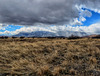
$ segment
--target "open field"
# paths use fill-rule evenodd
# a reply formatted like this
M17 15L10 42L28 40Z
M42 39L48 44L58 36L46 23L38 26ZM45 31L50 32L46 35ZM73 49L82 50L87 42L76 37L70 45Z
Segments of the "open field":
M89 39L87 38L70 40L66 39L62 39L58 38L59 39L38 38L22 38L24 39L19 38L11 39L13 38L9 38L7 39L0 39L0 76L69 76L73 75L80 76L100 76L100 39Z

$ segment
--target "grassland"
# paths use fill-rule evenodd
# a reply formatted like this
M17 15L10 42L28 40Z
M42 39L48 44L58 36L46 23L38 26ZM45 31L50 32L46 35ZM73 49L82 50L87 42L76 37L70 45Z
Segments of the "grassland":
M38 38L26 38L20 39L22 38L18 38L12 39L14 38L10 38L6 39L0 39L0 76L75 76L100 76L100 39L89 39L87 38L70 40L66 39L59 39Z

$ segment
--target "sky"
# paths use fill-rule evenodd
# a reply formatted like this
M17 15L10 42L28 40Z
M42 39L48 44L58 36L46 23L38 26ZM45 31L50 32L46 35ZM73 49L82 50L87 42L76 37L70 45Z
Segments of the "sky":
M47 31L51 32L58 33L58 31L63 31L65 32L70 31L85 32L91 34L100 34L100 5L99 7L100 1L98 0L22 0L24 1L18 0L0 0L0 35L13 35L17 34L21 32L28 32L43 31Z

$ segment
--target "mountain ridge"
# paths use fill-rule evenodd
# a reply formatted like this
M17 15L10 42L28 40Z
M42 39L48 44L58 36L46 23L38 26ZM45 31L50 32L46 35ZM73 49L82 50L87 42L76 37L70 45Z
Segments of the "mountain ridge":
M36 31L34 32L29 32L31 33L27 32L21 32L15 35L12 35L18 37L22 36L27 37L68 37L72 35L77 36L84 37L82 36L86 36L90 35L84 32L70 31L65 32L63 31L59 31L55 33L54 32L42 31Z

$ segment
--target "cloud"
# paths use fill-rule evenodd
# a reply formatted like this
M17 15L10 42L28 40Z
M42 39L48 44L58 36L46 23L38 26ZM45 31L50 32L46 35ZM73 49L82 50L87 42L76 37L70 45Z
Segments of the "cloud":
M75 24L79 24L80 26L81 22L81 21L85 21L85 18L82 17L88 16L86 17L91 17L91 15L92 15L90 11L86 10L83 11L81 8L84 7L82 8L87 8L100 13L100 8L99 3L100 5L100 0L0 0L0 23L7 24L24 25L37 25L41 24L46 25L64 25L64 24L68 25L72 24L73 21ZM74 19L80 18L79 12L81 12L82 19L78 21L74 22L76 20Z
M5 30L5 27L8 25L2 25L4 24L0 23L0 30Z
M7 31L1 32L0 31L0 35L9 35L14 34L12 32L5 30Z
M28 33L40 31L45 31L57 34L57 35L64 36L68 35L68 33L69 31L73 33L76 32L84 32L88 34L89 35L96 34L100 34L100 23L97 23L93 24L89 26L75 26L77 27L71 26L65 26L67 25L59 26L36 26L24 27L20 28L22 29L18 29L15 31L7 31L7 30L4 32L0 32L0 34L4 34L11 35L20 34L18 33L24 32ZM80 35L81 37L81 34Z
M73 22L70 23L70 25L83 25L82 22L84 20L80 19L82 18L80 17L79 21L78 18L75 18ZM83 18L84 18L84 17L83 16Z
M40 31L45 31L57 33L59 31L65 31L63 32L72 31L76 32L74 31L79 32L85 32L89 34L100 34L100 23L97 23L93 24L89 26L79 26L75 27L71 26L64 26L66 25L62 26L46 26L48 27L44 26L46 27L41 26L37 26L39 27L35 26L26 28L26 27L16 30L16 34L18 32L27 32L31 31L29 32Z
M87 20L85 18L81 16L79 19L80 21L85 22Z
M77 0L80 2L78 2L81 7L84 7L94 11L100 13L100 0Z
M75 6L77 0L22 0L24 1L18 0L0 0L0 23L12 24L27 25L34 25L38 23L47 24L55 24L59 25L62 24L67 24L75 18L78 18L79 14L78 16L78 11L76 7Z
M83 22L87 21L86 20L85 16L86 17L91 17L92 15L92 13L91 12L87 10L82 10L80 7L80 10L79 9L78 7L79 12L80 11L79 15L80 15L79 18L75 18L72 20L74 21L69 24L72 25L83 25L82 21Z
M84 17L91 17L92 15L92 13L91 12L87 10L83 10L80 15Z

